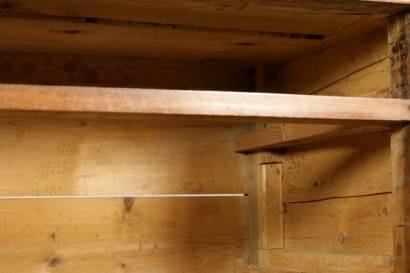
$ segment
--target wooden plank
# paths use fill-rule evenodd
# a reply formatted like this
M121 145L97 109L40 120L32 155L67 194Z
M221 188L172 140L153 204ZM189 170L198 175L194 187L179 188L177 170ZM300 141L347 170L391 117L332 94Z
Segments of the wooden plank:
M0 53L0 82L6 83L57 85L94 86L156 88L171 89L210 90L241 90L240 81L248 81L243 68L238 68L224 63L203 61L196 62L150 59L81 56L65 55L33 54L13 53Z
M283 148L308 144L320 141L354 135L358 135L367 134L384 131L388 131L391 127L387 126L359 126L337 125L305 124L287 124L275 125L275 124L270 127L245 133L239 136L235 141L235 150L238 152L246 152L267 149Z
M2 272L43 272L48 271L71 272L120 272L124 271L139 272L234 272L235 268L245 266L246 262L247 224L247 199L243 198L186 198L138 199L92 199L70 200L66 199L50 200L0 200L0 236L2 243L0 250L0 267Z
M288 59L320 43L321 39L308 39L292 38L293 34L287 34L256 31L244 31L230 28L226 29L210 29L203 27L170 25L163 27L159 24L152 23L120 21L114 23L101 20L96 23L92 19L82 18L53 18L38 16L29 19L20 14L20 18L14 18L0 17L0 51L7 52L20 52L77 55L123 57L134 57L138 58L205 61L220 61L238 64L259 59L264 59L274 62L280 62ZM87 20L91 20L91 23L83 23Z
M112 119L107 118L97 119L46 117L31 116L21 117L0 118L0 182L1 196L27 196L98 195L150 194L247 193L246 156L234 153L233 138L247 130L242 123L234 125L180 122Z
M2 11L30 14L43 14L57 16L68 16L102 18L110 19L148 22L166 24L174 24L195 25L213 27L228 27L233 25L241 29L298 33L332 34L351 25L368 13L394 13L405 5L397 5L366 3L362 1L332 1L328 3L321 1L282 1L231 3L227 4L222 1L196 1L195 3L185 0L174 1L164 0L152 2L148 1L124 1L120 3L113 1L95 1L85 4L77 0L63 1L59 0L52 3L43 3L36 0L7 2L0 7Z
M281 72L281 92L290 93L318 94L327 95L327 93L340 95L359 96L367 96L366 93L373 93L381 87L374 89L370 89L374 81L379 82L383 87L388 86L388 78L384 75L377 73L381 79L372 78L371 82L367 76L361 77L357 80L353 77L357 73L373 74L366 69L381 63L385 63L389 55L386 32L384 24L380 29L369 34L365 34L358 38L348 40L348 42L344 41L328 48L305 56L287 64ZM339 85L346 86L348 81L352 81L356 83L349 86L351 89L346 90L342 88L333 87L333 90L328 88ZM351 90L355 90L352 94Z
M364 123L387 122L400 122L410 120L409 101L404 100L337 97L250 93L220 92L207 91L199 92L191 91L136 89L78 87L10 85L4 84L0 86L1 95L0 110L46 111L110 113L191 116L201 116L227 118L238 121L262 120L271 121L286 121L312 123L312 121L319 122L351 123L356 121Z
M287 212L285 215L285 243L286 249L290 249L302 251L315 251L331 253L341 253L345 254L352 253L366 255L370 255L393 256L393 243L391 194L382 194L362 197L338 198L315 202L295 203L287 203Z
M271 251L270 253L271 267L269 272L284 272L289 273L293 272L316 273L326 273L330 272L345 273L372 273L376 272L381 273L390 273L393 261L390 257L379 257L363 255L337 255L325 253L310 253L299 251Z
M201 0L194 3L184 0L173 1L167 0L153 1L133 1L127 0L120 3L112 0L108 1L94 1L85 3L75 0L63 1L59 0L52 3L44 3L37 0L23 1L19 0L0 6L0 10L9 12L11 11L26 14L37 14L59 16L103 18L107 19L148 22L160 24L173 24L219 28L225 28L233 26L238 29L249 30L284 32L291 33L320 34L332 34L355 23L366 14L351 7L350 12L325 9L321 5L314 5L304 2L293 6L285 1L258 2L252 1L243 3L216 1L207 1ZM379 12L376 8L372 9L365 12Z
M409 218L410 198L408 197L410 192L409 181L410 164L409 160L410 156L409 140L410 136L410 126L407 124L402 126L396 126L392 128L391 139L391 158L392 172L391 181L393 189L393 198L392 202L394 211L393 223L394 227L394 255L395 261L393 273L399 273L409 272L410 268L410 239ZM389 23L390 72L390 89L391 97L396 98L409 99L408 55L409 51L408 43L410 35L409 18L409 13L402 13L390 18Z
M276 164L267 164L259 165L258 168L257 191L258 189L257 197L258 207L257 211L258 213L259 241L259 249L272 249L283 248L283 215L282 192L282 166L281 162Z
M283 182L284 198L285 202L298 202L320 200L332 198L369 195L390 192L392 191L390 180L391 171L390 158L390 149L389 132L384 133L351 137L317 143L312 145L288 149L283 158L284 178Z

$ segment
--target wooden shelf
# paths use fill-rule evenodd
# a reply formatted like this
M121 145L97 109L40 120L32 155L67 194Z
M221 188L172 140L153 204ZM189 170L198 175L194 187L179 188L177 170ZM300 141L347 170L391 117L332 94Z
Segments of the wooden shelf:
M254 121L304 123L342 123L349 124L357 122L362 123L396 123L410 120L410 101L395 99L379 99L298 95L228 92L163 90L83 87L51 86L23 85L14 85L2 84L0 88L0 109L10 111L42 111L65 112L116 113L140 115L160 115L200 117L210 117L216 120L220 119L245 122Z
M0 110L7 111L42 111L65 112L98 113L117 113L139 115L159 115L193 117L209 117L216 120L247 122L254 121L303 123L350 124L354 123L373 124L378 123L385 124L410 121L410 101L397 99L379 99L321 96L231 92L166 90L81 87L22 85L1 84L0 89Z

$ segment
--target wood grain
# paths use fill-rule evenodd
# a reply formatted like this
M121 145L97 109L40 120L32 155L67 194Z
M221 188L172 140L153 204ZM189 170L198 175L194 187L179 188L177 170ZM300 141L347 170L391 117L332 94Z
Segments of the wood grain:
M385 27L373 33L363 35L355 39L343 42L328 48L305 56L287 64L281 72L281 91L287 93L295 93L327 95L329 93L330 95L369 96L367 93L373 94L376 90L385 89L388 85L388 78L386 73L382 72L387 70L387 61L389 53L387 42L387 35ZM375 74L380 78L373 78L371 82L367 76L376 72L369 71L370 67L375 66L379 68L372 68L381 71ZM379 86L374 87L374 82L378 82ZM337 88L338 84L344 88ZM363 74L364 72L366 76L359 76ZM348 85L350 88L345 90Z
M359 97L388 98L389 97L389 78L388 80L389 59L387 58L370 66L344 77L342 74L340 80L339 80L329 86L319 90L319 91L314 94L330 96L348 96Z
M367 134L391 130L389 126L360 126L338 125L308 124L288 124L273 124L269 127L244 133L244 134L235 139L235 150L238 152L245 152L256 151L266 149L277 149L289 147L299 146L326 140L340 138L348 136Z
M214 193L247 193L246 156L234 153L233 138L247 130L240 124L232 125L181 122L113 119L106 118L96 119L47 117L32 116L0 119L0 148L1 196L97 195L153 194Z
M106 56L127 56L151 58L191 60L221 60L237 63L264 61L279 63L284 63L306 54L314 49L323 49L339 43L338 37L348 37L352 33L371 32L373 24L404 8L406 6L383 3L371 3L360 1L293 1L247 1L237 2L217 0L207 1L171 0L151 1L94 1L85 4L78 0L45 2L38 1L2 0L0 4L0 35L2 39L0 43L0 50L7 51Z
M95 199L69 200L65 199L53 200L2 200L0 208L0 236L2 243L0 250L1 270L5 272L91 272L228 272L234 272L235 268L246 264L247 202L246 198L170 198L158 199Z
M257 191L258 212L259 244L259 249L274 249L283 248L283 238L284 234L283 225L283 214L282 191L282 166L281 162L276 164L264 164L258 166Z
M410 189L408 184L410 169L410 164L409 160L410 152L409 144L410 132L410 128L408 124L392 127L391 138L391 157L392 173L391 180L393 191L393 198L392 202L394 210L393 224L394 226L394 253L395 261L393 273L400 273L408 272L410 269L410 238L409 219L408 212L410 207L409 198ZM396 98L409 99L409 82L408 69L409 63L407 57L409 53L408 43L410 35L410 26L409 13L405 12L390 18L389 23L390 74L390 93L391 97Z
M44 3L37 0L13 2L7 7L3 4L1 10L10 12L11 11L26 14L37 14L86 18L86 17L133 21L150 22L160 24L172 24L202 26L217 28L225 28L233 26L239 29L247 30L270 31L294 33L319 34L332 34L356 22L364 16L363 12L351 8L351 12L319 9L319 4L312 8L312 3L300 3L294 7L289 2L281 1L260 2L254 1L239 2L209 1L202 0L193 2L186 0L171 1L167 0L153 1L123 1L119 3L115 1L96 1L84 3L78 0L63 1L59 0L48 3ZM377 12L376 8L370 12ZM357 8L361 5L357 3ZM372 6L367 4L368 8Z
M241 82L247 83L246 69L232 66L225 63L204 61L198 62L134 58L97 57L87 56L45 54L4 53L0 54L0 83L9 83L55 85L126 87L202 90L247 90L242 88Z
M263 59L275 62L282 62L291 58L297 54L319 44L321 40L317 39L298 39L290 38L292 34L280 35L283 33L265 33L261 31L244 31L233 28L223 29L210 29L206 27L168 25L164 27L157 23L120 21L113 23L102 20L96 23L94 18L53 18L37 16L28 20L24 14L10 18L0 16L0 35L2 39L0 45L0 51L7 52L14 52L60 54L96 56L129 57L169 60L194 61L220 61L238 64ZM86 22L91 19L91 23Z
M201 92L137 89L78 87L57 86L13 85L2 84L0 88L0 110L49 111L76 112L111 113L190 116L205 116L209 117L232 118L238 121L262 120L271 121L287 121L311 123L316 122L328 122L351 123L357 121L364 122L398 122L410 120L409 102L405 100L337 97L250 93L220 92L205 91Z
M284 198L285 202L298 202L320 200L331 198L367 195L390 192L392 191L390 180L391 171L390 160L390 149L389 132L379 134L375 134L352 137L336 140L332 140L298 148L289 149L283 158L284 178L283 182Z
M317 202L297 203L287 203L287 212L285 215L285 248L301 251L316 251L330 253L338 253L347 254L352 253L370 255L393 256L393 242L391 194L383 194L371 196L331 199Z
M299 251L270 251L271 268L265 271L261 270L260 272L274 272L297 273L301 272L306 273L326 273L330 272L345 273L372 273L376 272L381 273L390 273L393 261L390 257L371 257L364 255L337 255L325 253L311 253Z

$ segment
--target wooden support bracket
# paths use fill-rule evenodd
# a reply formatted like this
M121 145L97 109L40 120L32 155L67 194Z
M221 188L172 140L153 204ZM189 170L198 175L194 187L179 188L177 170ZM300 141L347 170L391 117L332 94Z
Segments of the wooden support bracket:
M272 149L283 148L311 143L332 138L372 133L386 131L390 130L390 126L384 125L353 126L345 125L332 125L310 124L277 124L270 127L252 131L239 136L235 141L235 148L236 152L250 152L268 149Z

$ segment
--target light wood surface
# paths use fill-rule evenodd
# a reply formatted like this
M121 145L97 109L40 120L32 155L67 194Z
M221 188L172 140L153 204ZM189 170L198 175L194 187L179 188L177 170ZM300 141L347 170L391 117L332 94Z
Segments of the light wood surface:
M234 152L233 139L247 129L241 124L231 125L200 123L136 120L67 118L30 116L29 117L0 118L0 144L1 196L30 196L99 195L152 194L247 193L246 156Z
M286 64L281 73L281 84L280 88L282 92L293 93L328 95L372 97L376 96L381 97L388 97L389 80L388 79L388 68L389 50L387 45L386 22L373 32L355 38L348 41L343 41L338 44L321 51L314 52L303 57Z
M268 121L319 122L351 123L356 121L361 122L400 122L410 120L410 102L406 100L313 96L274 94L222 92L205 91L201 92L168 90L104 88L55 86L16 85L2 84L0 88L0 110L46 111L69 112L116 113L159 115L200 116L227 118L239 121L264 120Z
M323 142L296 148L288 149L283 158L284 178L284 184L283 185L285 202L300 202L355 196L359 196L383 193L387 193L392 191L390 180L391 171L390 160L390 149L389 132L370 135L357 136Z
M259 249L274 249L283 248L283 238L284 234L283 225L283 214L282 191L282 177L283 175L281 162L276 164L266 164L258 165L258 171L257 186L258 190L257 197L258 206L257 215L259 221L258 225L259 231Z
M347 254L352 253L370 255L393 256L393 243L391 194L382 194L362 197L338 198L315 202L295 203L287 203L287 211L285 214L285 243L286 249L291 249L301 251L309 251Z
M352 255L344 254L344 255L321 253L313 253L298 251L272 251L270 253L271 267L265 271L261 270L262 273L268 272L293 273L299 272L310 273L326 273L330 272L345 273L390 273L392 265L395 262L389 257L373 257L365 255Z
M36 272L150 272L235 272L235 267L246 266L247 222L247 199L243 198L208 198L114 199L88 199L74 200L70 199L46 200L0 200L0 235L2 243L0 247L0 262L2 271L11 273Z

